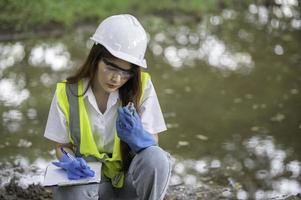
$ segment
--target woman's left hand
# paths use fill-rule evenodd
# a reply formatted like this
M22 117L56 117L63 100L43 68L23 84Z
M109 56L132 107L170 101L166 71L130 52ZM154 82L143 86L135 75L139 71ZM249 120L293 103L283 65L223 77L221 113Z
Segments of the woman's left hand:
M149 133L143 129L142 123L140 118L136 111L132 112L127 108L129 107L119 107L118 110L118 119L117 117L116 125L117 133L120 139L125 142L129 145L131 149L137 153L146 148L150 146L154 146L157 145L157 144L153 136Z

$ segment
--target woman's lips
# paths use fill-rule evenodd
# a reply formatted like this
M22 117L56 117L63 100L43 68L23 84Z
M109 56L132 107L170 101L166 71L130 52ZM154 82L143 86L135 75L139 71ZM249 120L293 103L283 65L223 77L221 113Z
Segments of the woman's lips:
M117 88L119 86L115 85L114 85L107 83L108 87L114 89L112 88Z

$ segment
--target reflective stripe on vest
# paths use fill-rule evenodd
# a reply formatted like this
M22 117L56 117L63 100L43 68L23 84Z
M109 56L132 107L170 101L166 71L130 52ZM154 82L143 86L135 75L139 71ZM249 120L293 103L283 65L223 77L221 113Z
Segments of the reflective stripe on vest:
M111 179L112 184L114 187L121 188L124 182L124 173L122 170L122 164L120 148L120 140L116 132L114 138L114 143L112 157L109 157L108 154L99 151L93 136L90 119L85 106L83 94L83 84L82 80L75 84L66 84L66 82L62 82L57 84L56 92L58 103L66 118L67 124L67 129L69 137L70 142L75 146L75 152L76 156L82 156L85 160L89 161L93 161L98 160L104 163L102 168L104 175ZM149 74L141 71L141 86L142 90L141 95L141 100L144 94L144 92L147 82L150 78Z

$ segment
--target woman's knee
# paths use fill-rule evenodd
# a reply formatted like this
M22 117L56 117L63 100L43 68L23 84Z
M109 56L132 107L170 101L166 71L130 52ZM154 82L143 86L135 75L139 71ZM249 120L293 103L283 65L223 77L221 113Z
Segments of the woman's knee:
M137 155L141 161L140 161L144 168L149 168L149 170L164 171L169 170L170 166L170 158L169 154L159 147L157 146L152 146L145 149Z

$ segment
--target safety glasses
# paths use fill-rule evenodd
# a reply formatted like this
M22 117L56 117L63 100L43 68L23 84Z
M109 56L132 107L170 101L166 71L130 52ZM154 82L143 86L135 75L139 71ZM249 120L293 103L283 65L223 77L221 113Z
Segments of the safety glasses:
M123 69L115 64L103 58L102 60L104 63L105 64L104 71L106 73L109 75L117 74L120 75L120 76L122 80L126 80L130 79L134 75L132 71L133 70L127 70Z

